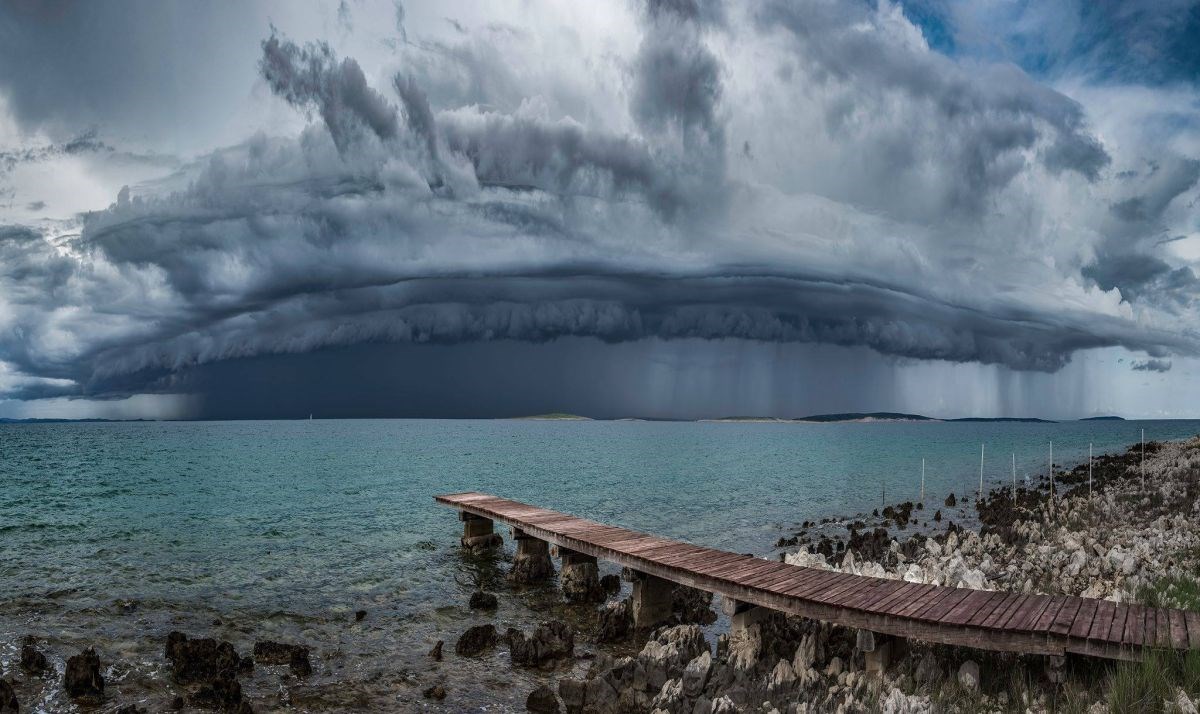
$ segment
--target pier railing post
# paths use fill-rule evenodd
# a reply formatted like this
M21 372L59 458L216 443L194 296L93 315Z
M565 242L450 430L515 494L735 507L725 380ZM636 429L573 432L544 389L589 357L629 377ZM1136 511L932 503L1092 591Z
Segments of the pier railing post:
M548 542L537 538L526 533L520 529L513 527L512 532L517 545L512 567L508 575L509 580L516 583L529 584L540 582L548 579L554 575L555 571L550 558Z
M460 519L463 523L463 535L461 541L463 547L472 551L477 552L501 546L503 542L501 536L493 532L494 525L492 520L484 517L469 513L465 511L460 511Z
M671 618L673 611L672 591L675 585L671 582L649 574L629 569L629 578L632 582L632 603L634 627L638 629L648 629Z

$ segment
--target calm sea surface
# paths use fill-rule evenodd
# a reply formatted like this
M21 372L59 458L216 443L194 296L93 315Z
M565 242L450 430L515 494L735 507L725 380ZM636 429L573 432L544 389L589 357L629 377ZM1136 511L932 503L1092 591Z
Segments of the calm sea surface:
M476 581L496 575L485 565L462 559L453 547L461 531L454 513L433 504L433 494L467 490L485 491L615 524L743 552L770 553L777 538L803 520L870 510L881 503L917 498L922 457L926 458L927 501L977 488L980 445L985 444L985 479L1007 482L1015 452L1018 477L1045 471L1050 440L1058 464L1086 460L1090 441L1097 454L1134 444L1144 427L1147 439L1176 439L1200 433L1200 421L1013 423L768 424L544 421L314 421L0 425L0 664L8 672L21 634L44 636L57 664L73 647L96 642L107 662L122 661L110 674L115 693L151 703L170 693L160 691L161 641L170 628L220 636L248 649L255 637L274 637L311 642L318 672L291 703L301 709L422 706L417 686L445 676L452 694L445 708L522 702L538 674L514 674L502 660L460 664L453 655L433 674L425 654L435 639L453 640L467 625L480 620L463 606ZM497 620L520 626L537 620L527 595L511 595L504 602ZM263 670L247 686L253 696L277 698L279 674ZM67 705L50 686L27 706L56 711ZM371 613L361 624L352 621L359 607ZM465 673L474 684L454 685Z

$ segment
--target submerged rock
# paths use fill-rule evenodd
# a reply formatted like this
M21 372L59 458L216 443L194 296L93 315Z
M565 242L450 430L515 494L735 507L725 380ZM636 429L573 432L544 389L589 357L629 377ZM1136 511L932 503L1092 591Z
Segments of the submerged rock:
M460 636L455 646L455 653L461 656L477 656L493 646L497 639L497 630L493 624L472 626Z
M442 640L438 640L428 654L432 658L436 661L442 661L443 657L443 647L444 643Z
M35 676L39 676L48 670L49 666L45 656L36 648L35 643L32 637L26 637L23 643L21 651L20 668L28 675Z
M470 609L487 610L495 610L498 606L498 600L495 594L483 591L476 591L472 593L469 602Z
M0 678L0 714L17 714L20 708L13 687L7 680Z
M568 625L560 621L547 621L538 625L530 637L526 637L523 632L510 627L506 635L510 649L510 653L513 664L525 666L539 666L561 658L570 657L574 651L574 630Z
M447 695L445 688L440 685L433 685L423 691L423 696L428 699L432 699L438 701L444 700Z
M255 658L261 663L271 665L287 664L294 675L301 677L305 677L312 673L312 667L309 659L310 651L307 646L281 643L267 640L256 642L253 650Z
M210 638L190 639L182 632L172 631L168 636L165 649L165 657L170 662L172 679L178 684L184 685L211 682L222 677L235 678L242 667L242 661L232 644Z
M77 655L71 657L67 660L64 674L63 687L67 694L76 702L88 704L98 704L103 700L105 682L100 672L101 666L100 660L93 648L89 647Z
M537 714L558 714L561 710L558 700L555 695L553 690L548 686L542 685L530 693L526 701L526 707L527 711Z

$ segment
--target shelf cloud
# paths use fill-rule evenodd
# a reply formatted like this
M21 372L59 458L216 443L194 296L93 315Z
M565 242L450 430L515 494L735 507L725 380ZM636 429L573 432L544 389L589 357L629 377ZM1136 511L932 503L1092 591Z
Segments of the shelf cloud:
M0 224L0 390L5 398L108 397L176 391L202 366L275 355L289 358L372 344L452 345L592 339L599 345L661 340L797 343L865 348L890 359L994 365L1017 372L1058 372L1081 351L1117 347L1143 355L1132 369L1162 373L1200 351L1194 242L1200 162L1187 153L1200 144L1194 122L1148 136L1142 115L1101 124L1088 102L1111 87L1097 79L1047 78L1011 62L939 50L901 4L770 0L750 5L661 0L606 9L596 22L535 3L519 25L500 6L435 22L414 3L381 6L377 23L357 4L328 9L341 34L379 33L356 43L264 23L244 65L252 101L273 119L230 140L172 155L155 139L137 143L136 121L114 106L96 115L113 125L73 127L70 118L88 94L57 103L29 85L45 75L0 68L0 106L20 141L0 152L0 202L6 187L19 210ZM56 196L26 196L25 167L38 162L101 175L117 153L143 173L92 210L45 218ZM0 38L20 29L49 40L89 29L11 8L0 12ZM1175 112L1176 100L1158 86L1138 90ZM175 61L204 63L202 52Z

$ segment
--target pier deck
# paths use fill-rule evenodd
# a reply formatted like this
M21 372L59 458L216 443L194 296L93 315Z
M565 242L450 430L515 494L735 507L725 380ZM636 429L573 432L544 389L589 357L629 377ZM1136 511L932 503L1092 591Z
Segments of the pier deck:
M1059 656L1068 652L1113 659L1137 659L1145 648L1200 649L1200 613L1068 596L1014 593L955 588L849 574L786 564L654 536L480 493L469 492L435 497L437 502L473 516L507 524L530 536L575 552L614 562L642 573L717 594L736 601L830 623L899 637L990 650Z

